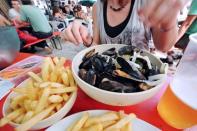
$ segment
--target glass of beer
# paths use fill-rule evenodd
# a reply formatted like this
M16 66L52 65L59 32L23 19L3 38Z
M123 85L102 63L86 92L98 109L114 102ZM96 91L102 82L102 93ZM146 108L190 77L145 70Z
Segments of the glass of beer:
M185 129L197 125L197 34L195 34L190 36L190 41L180 62L172 82L170 84L166 91L162 97L157 107L158 112L162 119L167 123L173 127L179 129Z

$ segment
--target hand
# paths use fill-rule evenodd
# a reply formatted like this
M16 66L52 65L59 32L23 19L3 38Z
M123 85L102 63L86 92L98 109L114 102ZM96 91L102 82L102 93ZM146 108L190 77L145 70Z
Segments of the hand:
M90 45L92 41L92 37L89 35L87 27L86 27L83 25L82 24L80 20L74 20L73 22L68 25L68 26L63 32L61 36L62 38L63 39L67 41L69 41L77 45L81 44L82 42L85 46L89 46Z
M148 1L147 5L138 11L140 18L147 26L152 27L156 27L161 29L165 31L165 30L169 30L175 26L177 22L177 17L179 12L189 0L148 0Z

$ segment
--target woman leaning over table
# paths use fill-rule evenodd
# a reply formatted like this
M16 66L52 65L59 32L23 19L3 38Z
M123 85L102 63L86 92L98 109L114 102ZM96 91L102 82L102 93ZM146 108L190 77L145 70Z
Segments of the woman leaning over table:
M170 49L174 44L176 40L178 32L176 21L176 17L179 11L187 0L171 0L173 1L165 0L106 0L97 0L96 4L93 7L93 37L90 37L86 27L80 23L82 21L76 20L71 24L67 28L62 35L63 38L76 44L83 43L87 46L89 46L93 43L94 44L100 44L98 43L106 44L115 43L132 45L142 49L149 49L149 41L152 35L155 47L162 51L166 51Z

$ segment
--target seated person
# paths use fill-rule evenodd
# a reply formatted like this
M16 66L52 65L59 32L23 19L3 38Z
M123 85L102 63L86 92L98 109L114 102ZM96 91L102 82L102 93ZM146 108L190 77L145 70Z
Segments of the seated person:
M57 7L54 7L53 10L53 14L54 20L59 21L64 21L65 17L62 13L61 9Z
M20 10L21 18L20 16L21 22L29 22L32 28L32 30L31 34L36 37L40 39L47 38L53 35L52 30L52 29L46 17L43 13L38 7L31 5L31 1L23 1L24 6L23 4L20 8ZM35 45L44 49L49 53L51 53L52 50L51 49L47 44L46 41L42 42Z
M71 10L69 5L65 5L63 11L67 16L74 16L74 14L72 10Z
M20 4L19 0L11 0L11 7L13 8L9 9L9 10L8 14L10 19L12 20L16 20L20 19L20 10L21 2Z
M81 5L75 5L73 9L74 13L74 16L79 19L83 19L83 11Z
M185 49L187 46L189 42L189 36L192 34L197 33L197 1L195 0L193 0L191 4L191 5L188 15L186 19L181 26L178 33L178 37L177 42L175 46L184 50L185 50Z

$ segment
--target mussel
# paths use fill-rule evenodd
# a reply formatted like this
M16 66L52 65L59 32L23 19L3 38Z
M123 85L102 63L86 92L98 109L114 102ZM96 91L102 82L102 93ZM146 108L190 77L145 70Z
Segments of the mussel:
M149 58L147 56L143 56L143 55L142 51L132 46L124 46L117 51L116 48L111 48L101 53L95 52L95 49L90 51L83 56L82 62L79 67L79 77L89 84L101 89L110 91L114 92L127 93L137 92L147 90L161 83L166 74L164 74L165 70L166 69L164 65L163 69L158 69L157 65L152 65Z
M99 84L99 88L105 90L114 92L127 93L136 92L137 91L134 87L130 86L127 86L119 82L107 79L103 79L100 85Z
M118 53L120 56L125 55L133 55L134 51L134 47L132 46L125 46L121 48L118 50Z
M118 64L123 68L120 69L130 75L133 79L146 80L145 76L135 67L132 67L124 58L120 57L118 57L117 60Z
M102 53L102 55L105 55L110 56L115 58L117 55L116 48L111 48L107 50Z

